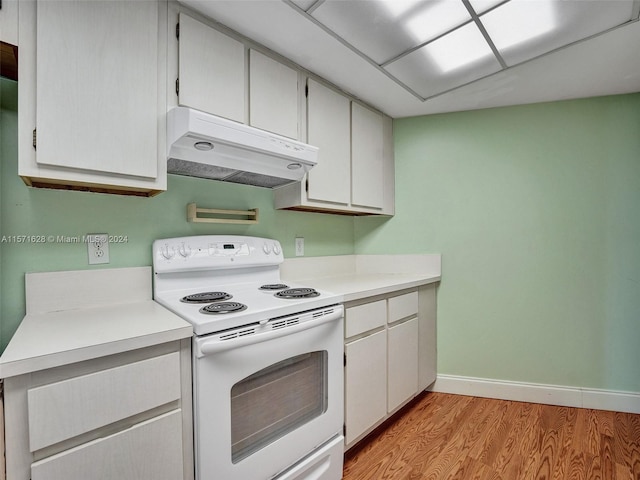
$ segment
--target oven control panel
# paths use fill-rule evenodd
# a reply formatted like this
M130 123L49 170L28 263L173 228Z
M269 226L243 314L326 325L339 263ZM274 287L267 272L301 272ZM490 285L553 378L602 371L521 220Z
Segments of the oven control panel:
M203 235L199 236L180 237L156 240L153 244L153 256L154 272L165 272L213 269L219 268L252 267L274 265L279 265L284 259L281 245L277 240L258 237L214 235Z

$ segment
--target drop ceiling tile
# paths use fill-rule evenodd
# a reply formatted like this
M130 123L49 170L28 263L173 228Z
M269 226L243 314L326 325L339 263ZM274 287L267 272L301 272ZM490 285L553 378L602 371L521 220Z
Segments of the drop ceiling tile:
M385 67L387 71L425 98L430 97L460 86L499 71L501 67L476 25L472 23L460 28L391 63Z
M477 14L481 14L501 3L505 3L505 0L470 0L470 3L472 7Z
M481 16L480 20L506 63L510 66L514 65L591 36L627 22L632 18L633 0L616 0L604 2L589 1L525 0L513 0Z
M382 64L415 47L470 20L469 15L461 0L377 0L359 1L327 0L312 12L312 16L340 37L377 63Z
M306 11L314 4L319 0L291 0L292 2L293 3L303 10Z

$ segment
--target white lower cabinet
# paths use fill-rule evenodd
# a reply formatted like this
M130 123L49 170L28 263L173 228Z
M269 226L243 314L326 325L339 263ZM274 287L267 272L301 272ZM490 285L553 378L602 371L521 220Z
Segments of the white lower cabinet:
M392 326L388 330L388 379L387 402L387 412L392 412L402 405L405 401L413 397L418 392L418 319L414 318L408 321Z
M346 387L345 392L345 404L346 430L345 443L348 445L361 435L387 413L387 385L386 352L387 345L386 332L382 330L349 343L345 344L345 353L348 359L345 374Z
M135 425L129 429L34 463L31 468L32 480L65 480L76 479L109 480L115 479L122 480L175 480L182 477L182 453L181 449L182 427L181 410L175 410L156 418Z
M435 285L428 285L423 287L357 301L346 304L345 317L345 446L348 450L435 380Z
M193 478L191 404L190 339L35 372L5 379L5 411L7 443L6 450L7 480L172 480Z

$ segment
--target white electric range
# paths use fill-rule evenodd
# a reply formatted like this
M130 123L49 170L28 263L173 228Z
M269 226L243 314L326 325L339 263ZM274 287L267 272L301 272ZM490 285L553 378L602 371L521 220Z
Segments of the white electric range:
M279 266L284 259L279 241L257 237L204 235L157 240L153 243L154 299L192 324L194 329L193 350L194 422L197 479L254 480L336 480L342 478L343 435L343 309L341 296L306 285L284 284L280 278Z

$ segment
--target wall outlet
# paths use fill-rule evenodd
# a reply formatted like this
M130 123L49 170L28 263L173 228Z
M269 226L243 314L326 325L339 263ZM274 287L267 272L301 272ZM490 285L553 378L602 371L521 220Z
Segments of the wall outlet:
M295 240L295 255L298 256L304 256L304 237L296 237Z
M97 264L109 264L109 251L108 234L104 233L98 234L87 234L86 239L88 254L88 262L90 265Z

